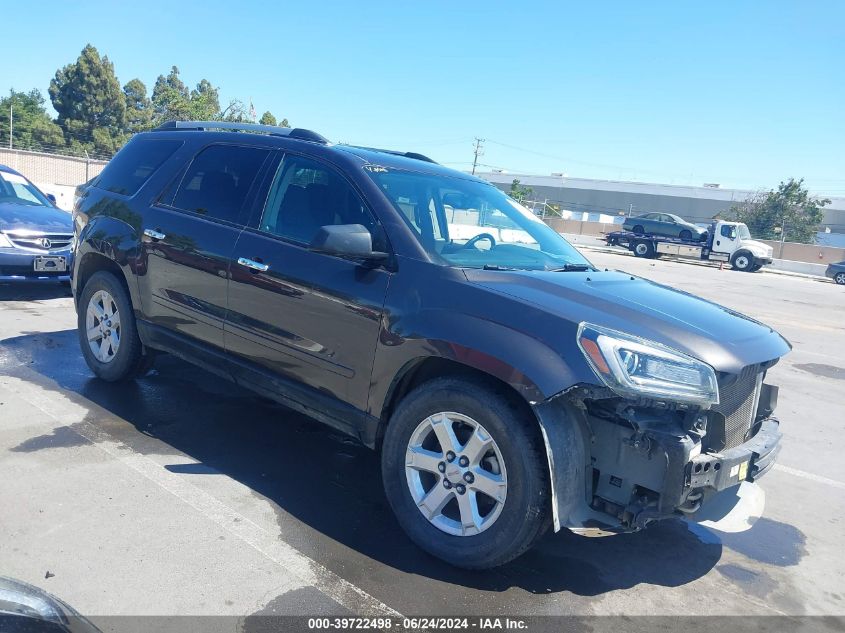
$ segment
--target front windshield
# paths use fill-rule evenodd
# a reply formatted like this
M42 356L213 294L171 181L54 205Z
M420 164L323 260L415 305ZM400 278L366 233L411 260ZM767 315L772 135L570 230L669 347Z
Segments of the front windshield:
M747 240L751 239L750 231L746 225L741 223L737 225L737 230L738 236L742 239Z
M412 230L432 259L446 265L471 268L539 270L585 269L592 266L579 252L545 223L492 185L468 179L393 169L377 166L366 166L367 171Z
M37 188L20 175L2 171L0 171L0 204L9 203L20 204L34 206L52 206L51 204Z

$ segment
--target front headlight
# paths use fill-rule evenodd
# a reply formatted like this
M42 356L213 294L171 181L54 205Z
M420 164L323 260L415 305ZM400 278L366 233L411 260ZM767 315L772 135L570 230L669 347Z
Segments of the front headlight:
M718 386L714 369L707 364L671 348L617 331L583 322L579 326L577 337L578 344L594 371L611 390L624 397L643 397L708 406L719 403Z
M13 245L9 239L9 238L5 236L6 235L1 232L0 233L0 248L9 248L13 247Z

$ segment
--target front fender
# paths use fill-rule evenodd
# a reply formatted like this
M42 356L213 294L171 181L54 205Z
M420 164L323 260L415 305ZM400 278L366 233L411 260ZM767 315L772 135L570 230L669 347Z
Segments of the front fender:
M133 305L139 306L138 286L135 277L135 266L139 251L138 233L134 227L121 219L101 215L93 218L81 229L76 239L76 248L74 256L72 278L74 297L78 297L82 288L78 286L81 274L90 276L86 271L90 270L92 257L104 257L118 266L124 275Z
M428 358L441 358L465 365L495 377L508 384L530 404L541 401L559 391L575 377L564 359L535 338L481 318L444 311L423 311L399 324L390 331L382 330L375 357L370 405L371 413L379 416L393 386L417 363Z
M457 362L497 378L509 385L529 404L545 400L576 383L595 382L595 377L577 346L574 333L577 325L556 319L537 307L469 282L462 270L402 258L398 272L391 279L384 307L383 321L375 351L367 412L381 418L395 387L409 369L421 361L434 358Z

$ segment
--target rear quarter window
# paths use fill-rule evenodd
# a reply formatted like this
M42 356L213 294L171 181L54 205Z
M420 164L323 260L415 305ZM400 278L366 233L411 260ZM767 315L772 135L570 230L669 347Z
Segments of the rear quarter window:
M98 188L122 195L132 196L142 187L153 174L184 142L176 140L136 139L127 144L108 164L100 175L96 182Z

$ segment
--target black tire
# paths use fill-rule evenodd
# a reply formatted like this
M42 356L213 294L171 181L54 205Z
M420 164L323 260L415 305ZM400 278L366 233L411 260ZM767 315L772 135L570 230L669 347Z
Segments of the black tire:
M753 272L754 262L754 257L750 252L742 250L734 254L731 260L732 269L744 272Z
M690 241L692 240L692 233L690 230L686 229L681 231L680 230L679 237L680 239Z
M763 266L762 264L755 264L750 271L751 272L756 272L760 270Z
M839 272L841 273L837 273L834 277L834 282L839 285L845 285L845 272Z
M91 276L82 291L78 306L77 326L80 346L87 365L99 378L111 382L126 380L145 375L152 367L155 357L145 350L138 336L131 301L123 284L112 273L101 271ZM108 362L101 361L94 354L88 342L87 335L86 316L89 304L93 295L102 290L111 295L120 317L120 341L116 351Z
M645 234L644 233L644 227L641 225L637 225L633 227L633 233L639 235Z
M404 398L390 419L382 447L382 472L386 495L399 523L414 543L432 555L458 567L469 569L486 569L505 564L525 552L545 533L551 522L551 502L547 460L537 424L526 410L488 385L458 378L438 378L423 384ZM500 514L487 529L471 536L452 535L438 528L423 515L411 494L405 472L406 452L415 429L428 417L439 412L455 412L472 418L485 428L498 446L507 471L507 492ZM433 484L432 489L440 485L442 477Z
M653 259L657 256L653 242L646 240L638 240L633 244L632 251L636 257Z

